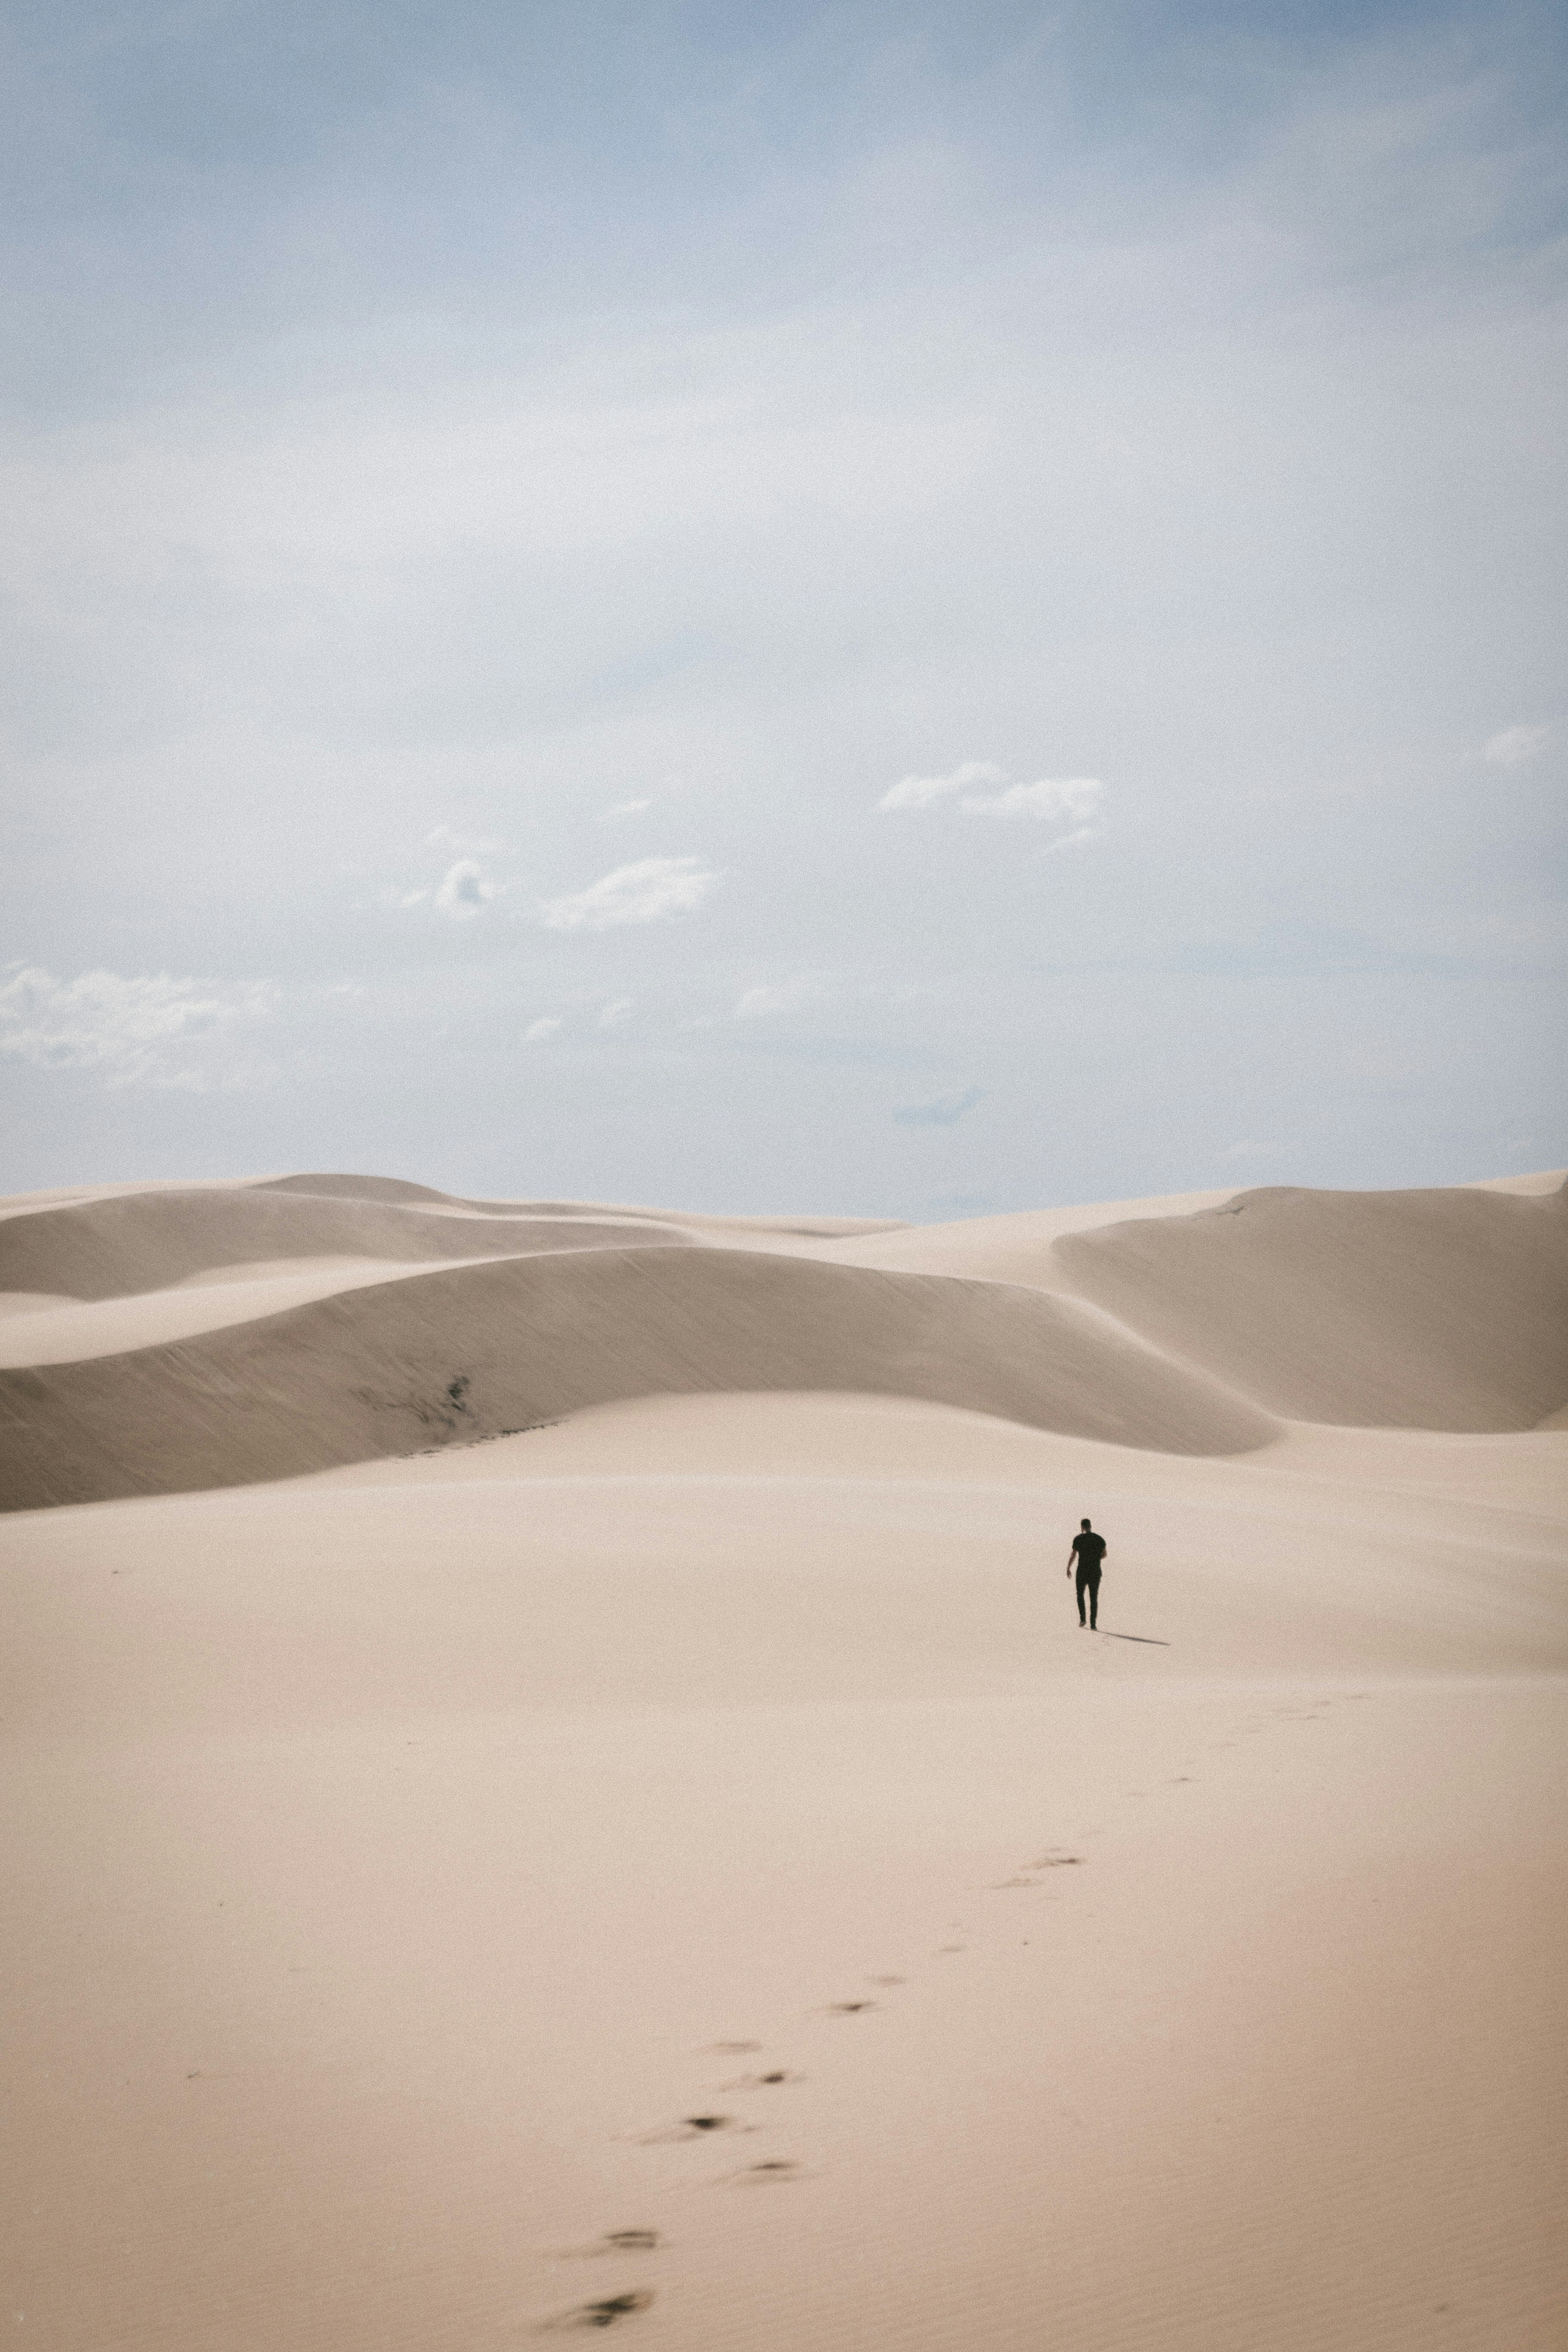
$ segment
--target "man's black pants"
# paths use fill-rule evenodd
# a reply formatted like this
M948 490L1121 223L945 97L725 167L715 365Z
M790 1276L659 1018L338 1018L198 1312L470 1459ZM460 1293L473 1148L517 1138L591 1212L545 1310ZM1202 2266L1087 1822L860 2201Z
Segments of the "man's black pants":
M1092 1630L1097 1628L1098 1601L1101 1574L1100 1566L1089 1567L1079 1565L1077 1570L1076 1587L1080 1624L1087 1623ZM1085 1607L1086 1592L1088 1597L1088 1614Z

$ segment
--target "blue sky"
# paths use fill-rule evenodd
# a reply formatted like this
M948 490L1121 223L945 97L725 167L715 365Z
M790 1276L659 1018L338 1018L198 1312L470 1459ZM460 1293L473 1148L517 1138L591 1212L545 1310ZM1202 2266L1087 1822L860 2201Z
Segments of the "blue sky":
M0 1009L7 1189L117 1177L353 1166L475 1191L928 1217L1224 1183L1441 1183L1568 1160L1563 1061L1564 32L1549 9L231 5L12 7L2 35L15 140L5 165L5 931Z

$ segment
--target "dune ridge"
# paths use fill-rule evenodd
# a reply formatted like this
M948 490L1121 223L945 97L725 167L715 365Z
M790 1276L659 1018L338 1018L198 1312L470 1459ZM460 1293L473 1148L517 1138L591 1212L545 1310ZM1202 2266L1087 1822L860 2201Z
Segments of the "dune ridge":
M1278 1423L1204 1375L1184 1371L1091 1308L1019 1287L865 1271L763 1253L656 1248L552 1253L431 1273L342 1293L285 1312L132 1354L0 1372L0 1414L8 1461L0 1498L9 1509L246 1483L515 1431L626 1396L710 1391L844 1390L916 1396L1042 1427L1177 1454L1237 1453L1268 1443Z
M689 1233L717 1232L809 1237L823 1240L903 1231L897 1221L831 1217L785 1217L731 1215L718 1213L654 1211L641 1205L552 1200L493 1201L448 1194L400 1180L351 1173L299 1174L256 1181L254 1190L356 1200L429 1203L449 1212L464 1212L507 1218L542 1217L610 1221L661 1227L673 1225Z
M1284 1417L1348 1425L1481 1431L1531 1428L1568 1401L1568 1186L1539 1199L1471 1188L1363 1193L1267 1187L1189 1216L1117 1224L1058 1238L1052 1247L1075 1289L1146 1337Z
M226 1265L321 1255L408 1261L509 1256L533 1250L573 1250L621 1244L692 1246L697 1237L675 1222L545 1215L521 1206L502 1215L456 1215L399 1201L256 1188L194 1193L151 1192L47 1209L0 1223L0 1289L98 1299L160 1288Z
M825 1218L734 1219L576 1202L477 1202L393 1178L315 1172L231 1186L150 1188L47 1204L0 1219L0 1290L10 1302L0 1375L0 1507L14 1509L263 1480L506 1433L621 1399L665 1393L827 1391L905 1396L997 1415L1027 1426L1175 1454L1238 1454L1268 1443L1282 1421L1478 1432L1552 1428L1568 1398L1568 1188L1534 1179L1443 1191L1352 1194L1283 1188L1158 1199L916 1228Z

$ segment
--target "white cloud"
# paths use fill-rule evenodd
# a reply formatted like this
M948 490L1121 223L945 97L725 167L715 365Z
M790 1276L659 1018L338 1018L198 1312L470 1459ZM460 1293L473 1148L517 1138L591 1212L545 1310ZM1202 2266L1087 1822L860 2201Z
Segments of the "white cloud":
M942 777L921 777L910 774L888 790L877 803L878 812L888 813L909 808L921 808L978 783L1005 783L1005 772L987 761L965 762L949 775Z
M718 873L704 868L696 857L646 859L617 867L584 891L544 902L541 919L551 929L599 930L628 925L644 924L696 909L719 880Z
M1489 740L1484 747L1483 756L1488 762L1508 769L1528 764L1540 755L1552 740L1552 730L1547 726L1515 725L1500 731Z
M816 975L805 972L777 986L759 985L743 993L734 1007L733 1018L740 1020L766 1017L794 1010L806 1003L820 1002L827 993L826 983Z
M1052 856L1075 845L1097 837L1099 827L1090 824L1077 827L1047 843L1036 852L1034 862Z
M0 1051L44 1069L95 1069L113 1087L142 1084L199 1092L253 1085L264 1075L255 1066L232 1064L216 1072L192 1057L194 1051L236 1024L264 1018L273 1002L273 990L265 982L222 992L209 982L163 974L128 977L103 971L88 971L65 983L40 968L12 965L0 991Z
M1086 839L1093 830L1104 785L1096 778L1045 779L1030 783L1009 782L1005 772L991 762L966 762L944 777L907 776L885 793L876 805L881 814L930 807L940 801L950 801L965 815L1073 825L1076 829L1067 839ZM1052 846L1067 846L1066 839Z
M545 1042L558 1033L563 1025L562 1019L555 1017L543 1017L534 1021L524 1033L524 1041L530 1043Z
M1031 784L1014 784L994 795L965 795L956 803L963 814L1045 822L1068 820L1082 827L1095 817L1103 786L1097 779L1073 779L1061 781L1043 780Z
M435 904L439 910L454 920L471 919L496 893L478 862L468 857L458 861L450 867L435 894Z
M645 812L653 804L650 798L633 798L616 804L602 812L596 821L602 824Z
M634 999L623 998L607 1003L599 1013L597 1025L600 1030L610 1030L624 1023L634 1008Z

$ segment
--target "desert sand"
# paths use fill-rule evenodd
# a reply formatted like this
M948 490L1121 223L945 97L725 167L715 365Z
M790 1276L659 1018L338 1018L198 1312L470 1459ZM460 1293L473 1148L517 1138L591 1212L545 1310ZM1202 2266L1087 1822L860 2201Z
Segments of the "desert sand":
M1568 1196L1559 1172L1442 1192L1207 1193L911 1228L828 1218L729 1219L597 1203L464 1202L385 1177L82 1188L0 1203L4 1814L5 2324L14 2344L74 2352L498 2352L560 2331L685 2352L1358 2350L1553 2352L1568 2338L1568 2046L1563 2028L1568 1644ZM1081 1632L1064 1564L1082 1515L1110 1540L1099 1633Z

